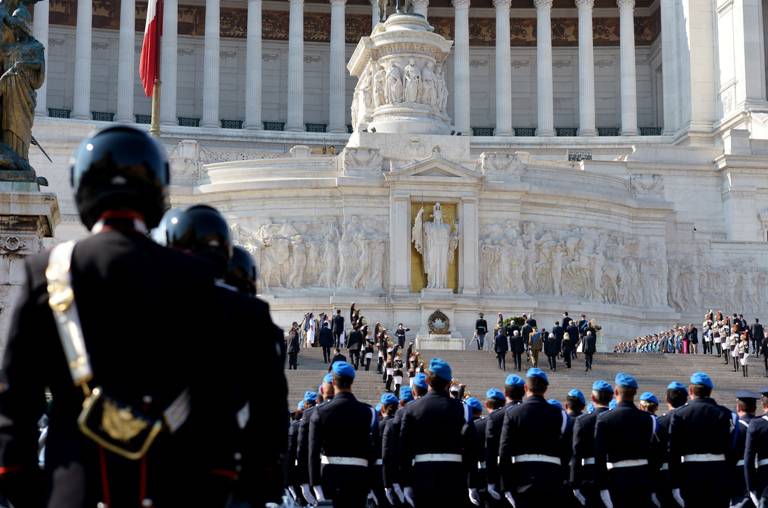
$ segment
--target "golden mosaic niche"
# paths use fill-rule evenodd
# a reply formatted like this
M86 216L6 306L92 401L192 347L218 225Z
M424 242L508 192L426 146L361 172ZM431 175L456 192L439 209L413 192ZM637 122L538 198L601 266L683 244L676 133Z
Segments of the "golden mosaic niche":
M411 255L411 292L418 293L427 286L427 277L423 269L423 259L416 249L412 241L410 242ZM426 202L418 201L411 201L409 229L413 227L414 221L419 210L424 207L424 222L431 222L433 218L432 210L437 201L430 201ZM448 271L448 286L456 293L458 289L458 271L459 251L458 247L454 253L453 261L449 264ZM446 203L441 201L442 218L444 223L455 224L457 220L457 203Z

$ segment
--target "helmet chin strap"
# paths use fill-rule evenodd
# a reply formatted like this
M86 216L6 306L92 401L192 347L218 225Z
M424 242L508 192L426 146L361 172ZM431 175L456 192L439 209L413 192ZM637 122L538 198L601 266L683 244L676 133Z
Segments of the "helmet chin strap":
M148 229L141 214L137 212L128 210L120 210L118 211L105 211L91 229L91 233L95 234L99 233L124 228L116 227L116 221L122 225L132 224L132 229L137 232L144 234L148 234Z

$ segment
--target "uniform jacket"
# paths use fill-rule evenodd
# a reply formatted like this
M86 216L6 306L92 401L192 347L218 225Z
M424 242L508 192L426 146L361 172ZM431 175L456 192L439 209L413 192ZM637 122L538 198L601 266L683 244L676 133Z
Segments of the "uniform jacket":
M319 343L321 347L330 347L334 344L332 331L327 327L321 327L319 334Z
M344 318L341 314L336 314L332 319L332 333L335 335L341 335L344 331Z
M494 345L494 351L497 353L506 353L509 349L508 340L504 330L501 328L495 338Z
M488 328L487 321L483 318L479 318L481 319L477 319L475 325L475 329L478 334L484 334L488 332Z
M292 353L298 353L300 350L300 341L299 334L298 330L290 330L287 341L287 353L291 354Z
M573 455L574 459L571 470L570 480L574 488L580 488L584 485L593 484L595 480L594 465L583 465L582 461L585 459L594 459L595 455L595 448L594 444L595 428L597 422L598 416L609 409L605 407L596 407L594 412L585 414L577 418L574 423L573 430Z
M498 459L501 434L505 412L510 408L518 404L519 403L508 403L502 408L494 411L488 415L485 430L486 475L488 483L496 485L498 487L500 483Z

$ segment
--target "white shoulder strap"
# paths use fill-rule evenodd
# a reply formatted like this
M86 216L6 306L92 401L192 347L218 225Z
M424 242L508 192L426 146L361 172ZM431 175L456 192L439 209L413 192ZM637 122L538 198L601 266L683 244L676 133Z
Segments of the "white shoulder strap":
M372 433L374 429L377 421L377 417L375 408L374 407L370 407L372 417L371 418L371 423L370 428Z
M652 430L651 439L652 443L656 438L657 428L658 422L657 424L657 419L655 415L651 414L650 416L652 421Z
M568 416L565 410L561 410L562 420L562 422L560 432L561 436L564 434L567 426L568 420Z
M744 426L748 428L749 427L749 423L743 420L740 420L739 418L739 423L740 423Z
M463 403L464 412L465 420L468 424L473 422L472 421L472 415L470 409L470 407L465 403Z
M46 271L47 287L49 297L48 301L53 313L62 345L74 384L79 385L84 385L92 378L92 370L86 349L83 335L71 282L71 260L75 242L69 241L57 245L52 249Z

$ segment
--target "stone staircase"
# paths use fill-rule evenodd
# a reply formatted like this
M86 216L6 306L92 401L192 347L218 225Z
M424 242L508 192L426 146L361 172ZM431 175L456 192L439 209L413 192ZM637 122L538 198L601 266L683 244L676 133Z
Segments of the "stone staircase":
M663 403L666 385L674 379L687 384L690 373L701 370L707 372L713 379L716 385L714 396L719 403L734 408L736 391L743 389L757 391L763 386L768 386L768 378L764 376L762 358L750 358L750 378L742 378L741 371L733 372L731 365L725 365L722 359L709 355L627 354L602 353L595 355L592 372L585 373L583 355L573 362L571 369L567 369L559 359L557 372L549 372L544 354L539 357L539 367L549 374L550 386L547 397L563 401L569 389L578 388L588 397L592 382L597 379L604 379L612 384L616 373L621 371L630 373L638 379L640 392L652 390L662 402L661 406L664 412L667 408ZM466 351L421 351L425 359L438 356L449 362L452 368L454 377L467 386L468 393L483 400L485 392L490 386L502 388L507 373L513 373L511 355L507 355L507 372L499 370L494 353L470 350ZM286 371L289 384L289 407L293 409L306 390L316 390L327 370L327 365L322 362L322 351L318 348L302 349L299 358L299 371ZM385 388L380 375L375 372L375 362L369 372L359 370L352 390L358 398L369 403L376 403ZM528 367L524 363L522 376Z

